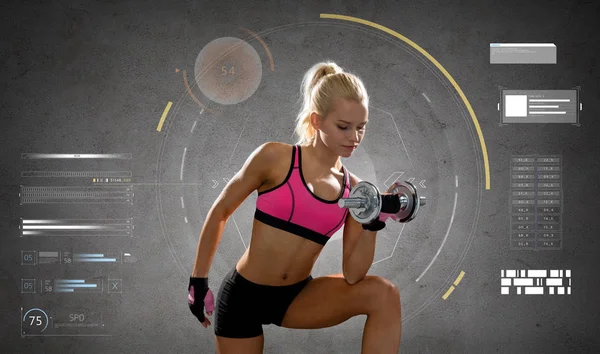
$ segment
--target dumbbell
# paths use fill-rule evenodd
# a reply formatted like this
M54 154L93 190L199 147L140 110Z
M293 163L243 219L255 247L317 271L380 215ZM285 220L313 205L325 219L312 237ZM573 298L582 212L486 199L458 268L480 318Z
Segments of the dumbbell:
M418 196L417 190L413 184L407 181L401 182L394 182L388 189L386 195L382 195L377 187L373 184L367 181L361 181L352 188L349 198L341 198L338 202L338 206L342 208L348 208L350 213L355 220L362 224L366 224L370 223L379 217L380 213L392 214L390 218L400 223L409 222L415 218L420 207L426 204L426 198L423 196ZM386 210L387 206L382 211L383 203L385 198L399 198L399 203L400 207L396 210Z

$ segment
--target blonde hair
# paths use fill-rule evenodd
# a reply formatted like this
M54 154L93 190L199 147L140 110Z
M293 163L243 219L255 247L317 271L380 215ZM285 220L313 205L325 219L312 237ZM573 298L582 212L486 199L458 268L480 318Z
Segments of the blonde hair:
M359 77L353 74L346 72L334 62L328 61L317 63L306 72L303 78L301 88L301 99L303 99L302 107L296 118L295 134L299 137L295 144L302 144L312 142L316 136L316 132L310 121L310 114L314 111L324 117L328 114L335 98L342 98L357 101L355 102L364 103L368 107L369 98L363 83Z

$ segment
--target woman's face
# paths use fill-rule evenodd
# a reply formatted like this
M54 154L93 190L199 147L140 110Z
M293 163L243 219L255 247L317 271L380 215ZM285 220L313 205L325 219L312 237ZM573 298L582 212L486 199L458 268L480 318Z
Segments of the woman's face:
M317 129L320 130L321 139L328 148L342 157L349 157L358 146L364 137L367 121L368 123L368 109L365 104L350 100L338 98L334 100L329 113L324 119L319 115L313 113L314 117L313 123L317 122Z

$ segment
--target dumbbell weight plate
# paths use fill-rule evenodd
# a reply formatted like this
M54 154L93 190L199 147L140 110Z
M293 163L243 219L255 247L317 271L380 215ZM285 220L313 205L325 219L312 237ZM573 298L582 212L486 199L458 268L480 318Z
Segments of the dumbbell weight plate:
M400 196L405 195L407 201L406 206L399 211L393 216L391 218L396 221L401 222L407 222L413 220L417 214L420 204L421 199L419 198L418 193L416 189L412 183L406 181L402 182L396 182L391 185L386 192L396 194Z
M382 201L379 189L373 184L367 181L361 181L352 189L349 198L362 198L366 200L365 208L350 208L349 211L354 219L361 224L367 224L376 219L379 215L381 209Z

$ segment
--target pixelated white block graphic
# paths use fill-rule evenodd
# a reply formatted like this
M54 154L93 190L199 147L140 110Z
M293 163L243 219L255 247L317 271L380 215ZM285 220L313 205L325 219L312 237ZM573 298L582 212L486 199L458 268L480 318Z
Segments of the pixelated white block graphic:
M504 295L514 294L519 295L542 295L546 294L553 295L571 295L571 270L529 270L501 270L501 294Z

